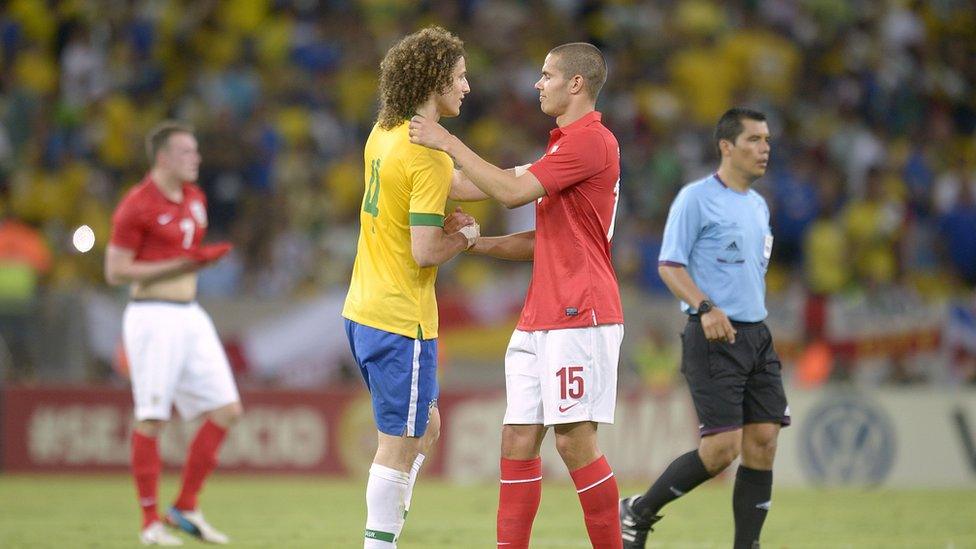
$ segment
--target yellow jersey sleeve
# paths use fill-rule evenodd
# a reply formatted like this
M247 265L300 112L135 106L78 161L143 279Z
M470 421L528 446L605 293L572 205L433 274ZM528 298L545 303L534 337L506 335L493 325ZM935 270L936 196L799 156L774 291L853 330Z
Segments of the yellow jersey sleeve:
M414 226L432 226L443 227L444 211L450 188L450 182L453 176L453 164L449 156L443 152L428 150L423 150L415 156L408 170L411 178L411 187L409 201L409 225Z

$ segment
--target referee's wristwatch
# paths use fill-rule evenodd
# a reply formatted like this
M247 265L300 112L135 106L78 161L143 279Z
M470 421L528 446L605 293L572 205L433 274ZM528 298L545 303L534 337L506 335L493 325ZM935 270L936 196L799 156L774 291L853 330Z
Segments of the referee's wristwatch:
M707 299L701 301L697 307L697 313L699 317L711 311L714 307L714 303Z

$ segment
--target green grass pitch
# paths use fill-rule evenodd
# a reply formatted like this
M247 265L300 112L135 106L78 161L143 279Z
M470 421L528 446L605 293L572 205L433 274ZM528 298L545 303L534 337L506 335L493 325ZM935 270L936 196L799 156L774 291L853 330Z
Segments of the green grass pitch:
M976 548L976 490L805 490L775 489L772 509L764 529L763 548ZM234 547L330 548L361 548L365 511L363 500L364 479L352 480L282 477L253 477L219 474L210 481L200 501L211 523L230 534ZM117 548L137 546L138 514L132 482L127 476L0 476L0 548ZM421 478L399 547L403 549L492 548L494 544L494 518L497 489L493 484L457 485ZM648 546L658 548L725 548L731 545L730 485L706 485L671 505ZM533 548L589 548L578 501L569 481L545 484L542 504L533 529ZM175 492L178 478L170 476L161 485L161 500L169 503ZM638 485L625 485L621 492L626 495L642 489ZM200 546L196 541L185 537L186 547Z

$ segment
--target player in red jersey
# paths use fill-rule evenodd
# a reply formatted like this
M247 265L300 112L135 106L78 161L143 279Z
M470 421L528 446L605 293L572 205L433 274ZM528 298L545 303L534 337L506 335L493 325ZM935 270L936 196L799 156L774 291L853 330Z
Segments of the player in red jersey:
M157 489L161 463L156 439L175 405L183 419L205 418L191 445L183 471L181 492L165 517L168 524L211 543L228 543L228 537L205 522L196 499L208 474L216 467L218 452L227 431L242 413L239 395L228 362L210 317L195 301L198 270L218 260L231 249L228 243L201 245L207 226L206 197L196 184L201 157L191 128L171 120L157 126L148 134L146 148L152 168L143 181L129 191L115 210L111 238L105 257L105 279L112 285L130 284L130 301L123 316L123 339L131 377L136 421L132 436L132 467L143 517L140 541L147 545L182 545L181 539L166 531L157 511Z
M533 275L519 322L505 357L507 404L502 436L501 481L497 525L498 547L526 548L541 496L541 443L549 425L554 427L557 448L576 485L592 547L621 548L617 487L611 468L597 445L597 425L614 421L618 351L623 335L623 318L618 286L611 260L611 247L619 188L619 149L615 137L601 122L601 114L595 110L596 99L607 75L606 61L598 48L586 43L571 43L552 49L545 59L540 80L536 84L543 112L557 119L544 156L530 166L505 171L488 163L436 123L416 115L409 129L414 142L449 153L461 169L450 196L464 201L492 197L510 208L536 201L536 230L499 237L480 237L470 251L504 259L533 261Z

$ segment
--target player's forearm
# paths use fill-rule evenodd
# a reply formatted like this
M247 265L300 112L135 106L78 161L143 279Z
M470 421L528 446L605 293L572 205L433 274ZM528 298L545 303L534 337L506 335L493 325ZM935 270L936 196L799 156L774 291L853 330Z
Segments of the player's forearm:
M514 208L525 204L535 199L524 185L521 185L513 169L505 170L497 167L486 161L479 156L456 137L452 136L445 150L457 163L459 168L476 187L485 194L498 201L508 208Z
M663 281L674 296L695 308L702 300L709 299L697 286L688 273L686 268L682 266L660 265L658 270Z
M507 260L520 261L533 261L535 234L534 230L504 236L488 237L479 237L469 251L473 253Z
M448 261L456 256L467 248L467 238L459 232L450 234L444 233L436 240L428 245L423 246L419 249L415 250L414 257L420 267L428 267L437 266Z
M485 200L491 197L482 191L460 170L455 170L449 195L449 199L463 202L467 202ZM512 171L514 176L514 169Z
M187 273L194 270L195 263L191 258L182 257L158 261L135 261L122 265L107 265L105 271L107 282L112 285L118 285L151 282Z

